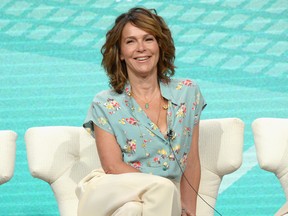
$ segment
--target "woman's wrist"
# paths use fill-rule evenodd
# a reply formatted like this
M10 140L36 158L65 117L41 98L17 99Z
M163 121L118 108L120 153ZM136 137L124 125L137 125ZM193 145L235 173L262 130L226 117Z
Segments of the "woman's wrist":
M181 214L181 215L186 216L196 216L190 212L190 211L185 208L182 207Z

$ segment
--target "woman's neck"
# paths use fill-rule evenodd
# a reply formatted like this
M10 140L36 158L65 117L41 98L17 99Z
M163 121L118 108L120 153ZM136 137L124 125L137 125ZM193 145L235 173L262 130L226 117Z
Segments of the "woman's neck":
M160 90L159 84L157 78L147 77L148 78L138 79L129 79L130 84L132 93L133 93L139 97L141 97L144 99L148 99L155 94L159 94Z

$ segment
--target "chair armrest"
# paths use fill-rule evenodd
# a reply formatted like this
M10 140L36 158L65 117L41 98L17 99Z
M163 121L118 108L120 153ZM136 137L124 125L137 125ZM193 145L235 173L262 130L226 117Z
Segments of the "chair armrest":
M216 119L202 120L200 123L199 150L201 156L201 164L207 169L215 173L220 176L224 176L225 175L233 172L241 166L242 162L244 138L244 123L241 119L237 118L223 118L221 119Z
M18 137L16 132L9 130L4 130L0 131L0 185L10 180L13 176L15 163L16 149L16 143L17 137Z
M280 177L288 172L288 166L287 168L288 158L288 119L282 118L258 118L252 122L252 128L253 130L255 147L257 152L257 159L260 167L265 170L272 172L276 174Z
M36 127L30 128L26 131L25 135L25 139L27 151L28 162L31 175L37 178L39 178L51 184L59 178L67 170L72 167L75 162L79 160L80 156L80 133L81 127L63 126L47 126L45 127Z

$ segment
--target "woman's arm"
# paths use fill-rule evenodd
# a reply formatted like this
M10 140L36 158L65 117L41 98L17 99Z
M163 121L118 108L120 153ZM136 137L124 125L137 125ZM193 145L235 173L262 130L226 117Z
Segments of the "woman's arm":
M136 169L129 165L124 162L123 162L121 149L117 142L115 137L111 134L100 128L94 124L94 131L96 144L98 153L101 163L102 167L106 174L118 174L132 172L138 172L140 171Z
M185 177L182 174L181 183L180 181L181 196L182 208L186 209L186 214L184 210L182 214L184 216L192 216L196 215L196 209L197 195L199 187L200 182L201 172L198 143L199 137L199 122L194 128L193 133L191 147L187 160L187 165L184 173ZM195 190L195 191L190 187L192 186ZM187 181L188 179L189 183Z

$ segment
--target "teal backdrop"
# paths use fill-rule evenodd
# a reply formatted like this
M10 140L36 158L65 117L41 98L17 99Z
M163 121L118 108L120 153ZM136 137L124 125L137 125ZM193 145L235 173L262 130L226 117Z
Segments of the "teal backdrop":
M219 193L216 208L222 215L259 216L273 215L285 201L285 196L279 183L274 175L259 168L256 157L251 124L258 117L288 117L288 0L207 0L191 1L97 0L0 0L0 129L14 130L18 134L15 172L13 178L7 183L0 186L0 216L59 216L56 201L48 184L31 176L28 168L24 138L25 131L33 126L59 125L81 126L92 98L99 91L108 88L106 75L101 66L100 48L104 41L106 32L119 14L136 5L156 9L159 15L164 17L172 31L176 48L176 77L187 77L198 81L208 105L202 115L202 119L233 117L241 118L245 123L245 135L242 166L234 173L224 177Z

